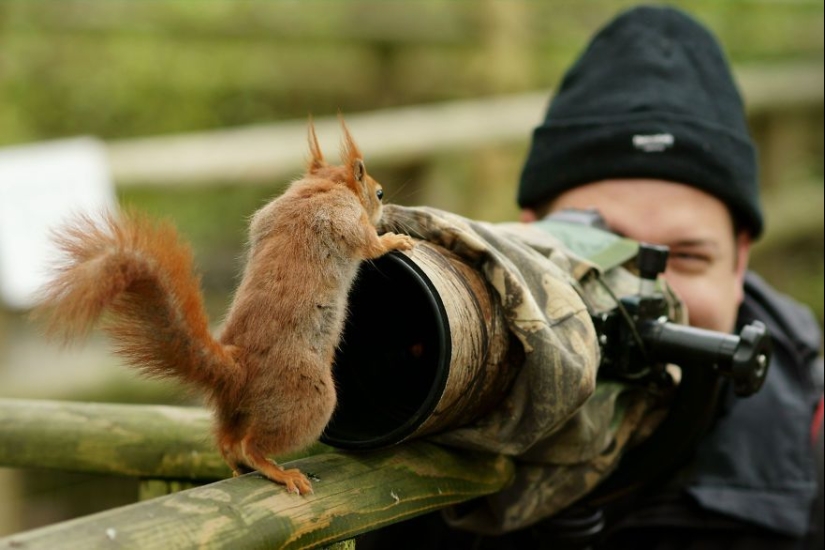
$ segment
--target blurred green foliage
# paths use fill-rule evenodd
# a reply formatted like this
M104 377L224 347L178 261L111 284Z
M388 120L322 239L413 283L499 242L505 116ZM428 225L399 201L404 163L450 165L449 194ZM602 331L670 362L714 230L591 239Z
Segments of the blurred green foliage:
M598 0L583 4L577 0L516 2L428 0L420 2L341 1L207 2L164 0L150 2L69 0L51 1L6 0L0 3L0 145L85 133L106 139L216 128L305 116L374 109L381 107L556 86L559 76L597 28L632 1ZM702 0L677 2L716 31L734 63L823 56L823 5L821 1Z
M0 146L84 134L110 139L205 130L323 115L494 94L553 88L594 31L618 12L637 3L624 0L501 1L435 0L396 2L369 0L248 1L244 2L163 0L149 2L72 0L54 1L6 0L0 3ZM246 219L261 203L279 191L284 182L241 188L227 182L198 189L118 189L122 201L173 219L193 245L208 288L224 293L233 286L242 255ZM668 3L687 10L714 30L734 65L823 59L823 2L819 0L687 0ZM472 156L439 158L412 176L408 166L380 174L392 200L409 204L423 201L473 217L495 220L512 218L516 212L512 197L524 148L504 151L483 151ZM767 272L771 281L816 307L822 319L822 235L795 243L781 261L755 258L756 265ZM822 182L822 112L814 116L816 153L794 159L788 173ZM440 190L437 196L421 194L421 185L403 186L412 178L430 179ZM484 204L474 204L468 197L483 197Z

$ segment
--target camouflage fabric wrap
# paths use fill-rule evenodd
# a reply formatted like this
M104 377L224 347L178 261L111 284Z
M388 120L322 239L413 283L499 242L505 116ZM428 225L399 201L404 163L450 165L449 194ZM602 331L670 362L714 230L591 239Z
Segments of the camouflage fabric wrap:
M446 513L449 522L457 527L485 534L497 534L526 527L565 508L595 488L614 469L624 450L649 434L662 419L666 399L648 390L616 382L596 380L600 357L597 336L589 315L614 309L617 297L638 292L639 279L622 266L605 271L586 259L576 256L551 234L532 224L493 224L475 221L432 208L387 206L381 229L404 232L448 249L476 268L493 288L503 306L508 327L524 348L525 358L506 396L488 413L471 423L434 436L430 439L445 445L513 456L517 466L514 482L500 493ZM669 291L673 320L684 320L681 305Z

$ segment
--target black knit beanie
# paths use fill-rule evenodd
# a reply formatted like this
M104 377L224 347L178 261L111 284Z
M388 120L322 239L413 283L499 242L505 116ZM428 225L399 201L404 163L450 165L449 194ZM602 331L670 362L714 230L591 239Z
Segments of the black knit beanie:
M661 179L688 184L718 197L729 207L740 228L748 229L754 238L764 230L759 200L756 152L747 127L743 103L719 44L701 24L683 13L668 7L639 7L620 14L594 37L587 49L566 74L542 124L535 129L518 190L518 204L522 207L536 206L573 187L606 179L641 178Z

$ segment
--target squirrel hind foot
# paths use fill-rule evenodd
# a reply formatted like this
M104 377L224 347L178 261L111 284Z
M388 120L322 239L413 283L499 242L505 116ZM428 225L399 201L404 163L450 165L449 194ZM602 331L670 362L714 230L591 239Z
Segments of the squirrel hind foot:
M293 469L285 470L276 464L267 461L261 467L257 469L263 476L272 481L279 484L284 485L288 493L302 495L313 493L311 483L305 475L297 469ZM238 477L256 470L243 465L232 466L232 477Z
M300 495L313 494L312 485L308 478L298 469L290 469L286 470L273 461L269 460L255 445L250 443L249 439L245 438L241 444L243 461L231 461L230 465L234 471L243 470L247 468L256 470L271 481L285 486L287 492ZM234 454L224 452L225 458Z
M263 462L254 465L257 470L268 479L274 482L285 486L288 493L302 495L313 494L312 484L305 475L298 469L284 469L278 465L264 458Z

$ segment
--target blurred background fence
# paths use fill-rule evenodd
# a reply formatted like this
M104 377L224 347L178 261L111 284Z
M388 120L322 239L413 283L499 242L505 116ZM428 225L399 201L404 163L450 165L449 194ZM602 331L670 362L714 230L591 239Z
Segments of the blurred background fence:
M365 154L370 171L384 184L391 203L431 205L491 222L515 218L515 187L533 126L540 121L552 90L595 30L632 2L615 0L386 2L353 0L288 2L84 1L37 2L6 0L0 3L0 147L88 134L105 140L119 199L155 215L171 217L194 246L214 320L219 320L237 278L247 216L301 172L308 113L319 121L321 146L331 154L338 148L335 114L342 111ZM708 25L719 37L734 66L749 109L751 126L758 142L768 226L766 237L754 250L754 266L779 288L808 303L823 320L823 4L821 0L697 0L674 2ZM59 356L16 314L0 311L0 396L176 403L193 402L166 384L139 381L108 355L101 342ZM0 535L134 499L135 486L119 478L27 475L0 469ZM54 488L68 485L98 491L94 505Z

